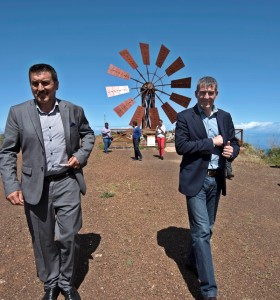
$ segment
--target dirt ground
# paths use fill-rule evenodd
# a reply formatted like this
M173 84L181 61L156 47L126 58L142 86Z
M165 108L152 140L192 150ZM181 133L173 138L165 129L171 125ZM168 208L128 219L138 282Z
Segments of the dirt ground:
M185 269L183 264L190 242L185 199L178 191L178 176L180 157L169 147L164 160L158 159L156 149L142 150L143 158L142 162L132 160L134 149L114 149L107 156L96 146L84 171L87 183L87 194L82 198L83 214L83 228L80 233L81 250L76 283L82 300L109 300L113 299L134 300L200 299L194 275ZM279 256L280 232L279 228L280 192L280 169L254 162L243 153L233 164L235 177L228 182L228 195L221 198L215 230L212 241L213 254L220 299L247 300L280 299ZM1 206L0 213L1 224L0 257L0 300L11 300L22 299L26 300L41 299L43 294L43 284L37 279L30 236L27 229L23 207L10 205L5 199L0 183Z

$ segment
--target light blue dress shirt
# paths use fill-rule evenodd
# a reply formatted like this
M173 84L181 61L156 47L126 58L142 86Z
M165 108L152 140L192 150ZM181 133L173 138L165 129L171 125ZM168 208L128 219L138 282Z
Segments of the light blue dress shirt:
M213 138L219 134L218 126L216 116L218 110L213 104L213 109L211 115L210 114L209 118L199 106L200 115L202 119L208 138ZM217 169L221 166L219 165L220 157L221 153L219 148L218 147L214 147L208 167L208 169Z

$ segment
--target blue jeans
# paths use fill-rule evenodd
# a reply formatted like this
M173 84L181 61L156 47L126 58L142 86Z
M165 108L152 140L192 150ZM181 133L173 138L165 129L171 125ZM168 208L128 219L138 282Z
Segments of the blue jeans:
M201 292L204 297L213 297L217 296L217 285L215 279L211 250L210 240L212 235L214 225L219 201L221 189L220 185L216 177L212 177L206 176L202 188L196 196L191 197L187 197L187 205L190 228L192 243L192 249L190 254L188 263L196 266L201 284L200 287Z
M103 138L104 148L105 153L108 153L108 148L110 147L111 143L111 139L109 138Z

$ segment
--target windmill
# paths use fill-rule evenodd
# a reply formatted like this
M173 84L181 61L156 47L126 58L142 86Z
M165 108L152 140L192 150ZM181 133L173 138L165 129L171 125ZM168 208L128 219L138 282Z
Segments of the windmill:
M167 47L161 45L155 65L156 65L155 72L150 72L148 67L150 64L150 55L149 44L139 42L142 59L146 69L145 73L139 71L137 63L127 49L122 50L119 53L125 61L129 64L131 68L137 72L139 78L134 78L127 72L111 64L109 66L107 73L120 78L133 81L135 85L131 90L135 90L138 95L129 98L114 108L114 110L120 118L135 104L136 100L139 96L141 99L141 104L137 107L129 124L131 125L135 119L139 125L142 124L142 129L155 129L158 124L160 117L156 106L156 102L161 102L161 107L172 124L176 121L176 117L177 113L168 102L162 101L162 96L169 96L170 100L186 108L187 108L191 100L191 98L175 93L169 94L163 90L165 87L170 86L173 88L191 88L191 77L184 78L173 80L169 83L164 83L165 76L169 77L181 69L185 66L180 56L170 65L165 69L165 73L162 75L158 75L159 69L161 69L170 51ZM112 97L131 92L127 84L126 86L106 86L107 97Z

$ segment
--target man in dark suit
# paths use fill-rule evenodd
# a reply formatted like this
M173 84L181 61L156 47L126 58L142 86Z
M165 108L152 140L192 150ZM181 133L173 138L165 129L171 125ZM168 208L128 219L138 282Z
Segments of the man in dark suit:
M11 107L7 120L2 148L0 152L0 169L4 186L6 199L15 205L24 205L27 221L32 238L37 273L44 285L45 293L42 300L56 300L61 291L66 300L74 300L81 299L73 284L78 248L77 235L82 225L81 200L81 193L85 195L86 187L82 169L86 164L93 147L95 139L94 132L90 127L82 108L66 101L57 99L56 94L59 84L56 71L48 64L36 64L29 69L29 80L34 99L15 106ZM17 154L22 151L21 182L17 176Z
M192 244L187 263L187 267L198 276L200 284L200 289L204 299L217 299L217 285L215 280L210 241L216 216L220 194L226 195L225 164L226 160L233 161L237 156L239 152L239 147L237 139L235 137L235 130L230 114L218 108L214 105L214 101L218 94L218 83L213 77L203 77L198 82L195 94L197 99L197 103L193 108L182 111L177 116L177 120L175 132L175 142L176 150L179 155L183 155L180 166L179 187L179 191L186 196L187 205Z

